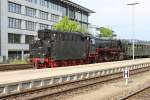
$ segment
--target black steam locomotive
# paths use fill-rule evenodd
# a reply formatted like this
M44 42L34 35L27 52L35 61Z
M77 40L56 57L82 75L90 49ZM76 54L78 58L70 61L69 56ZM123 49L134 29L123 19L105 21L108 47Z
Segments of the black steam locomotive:
M69 66L85 64L96 63L110 61L128 59L132 57L132 41L127 40L107 39L103 39L92 37L81 33L73 32L75 33L66 32L62 32L51 30L46 29L44 30L39 30L38 32L38 36L39 40L36 40L30 44L30 61L34 64L36 68L49 68L65 66ZM150 47L149 42L137 41L135 43L135 57L149 57L150 53L150 51L149 53Z

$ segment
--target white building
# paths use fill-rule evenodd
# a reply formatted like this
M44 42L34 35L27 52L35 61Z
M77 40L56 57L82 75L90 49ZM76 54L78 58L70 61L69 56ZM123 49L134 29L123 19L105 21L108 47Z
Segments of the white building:
M90 33L91 34L96 37L99 37L100 35L100 27L96 25L88 25L88 29Z
M37 36L37 31L40 29L51 29L53 24L57 22L62 18L67 15L71 20L77 21L80 25L84 27L88 27L89 22L88 21L88 17L90 13L94 13L93 11L79 5L68 0L0 0L0 55L2 58L6 60L14 58L23 58L24 54L29 53L29 42L34 38Z

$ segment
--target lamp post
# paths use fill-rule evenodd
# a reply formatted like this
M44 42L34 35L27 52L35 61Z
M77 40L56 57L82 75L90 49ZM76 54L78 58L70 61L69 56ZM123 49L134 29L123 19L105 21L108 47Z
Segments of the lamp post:
M133 36L132 39L133 37L132 44L132 48L133 60L135 59L135 46L134 48L135 42L134 36L135 32L135 24L134 26L135 22L134 23L135 19L133 18L135 18L134 13L134 9L135 5L138 5L140 3L130 3L126 5L133 7L132 8L132 32Z

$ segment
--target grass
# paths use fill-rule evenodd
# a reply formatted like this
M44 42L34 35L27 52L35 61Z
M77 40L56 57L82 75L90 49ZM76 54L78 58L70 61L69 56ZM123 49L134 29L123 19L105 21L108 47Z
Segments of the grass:
M9 63L10 64L27 64L28 63L27 60L23 59L25 60L21 60L15 59L14 60L10 60Z

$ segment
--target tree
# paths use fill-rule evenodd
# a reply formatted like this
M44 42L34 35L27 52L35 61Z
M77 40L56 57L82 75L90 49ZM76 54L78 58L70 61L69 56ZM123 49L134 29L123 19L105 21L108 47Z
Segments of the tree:
M113 37L113 30L109 28L103 27L100 28L100 34L101 32L100 37Z
M77 22L70 20L69 19L66 15L62 20L57 23L53 25L53 29L64 32L78 32L87 33L88 32L86 28L81 27Z
M76 32L78 27L78 24L76 22L69 20L69 19L66 15L62 20L55 24L53 26L54 29L57 30L64 32Z
M83 27L82 28L79 24L78 27L77 31L85 34L90 34L87 28Z

